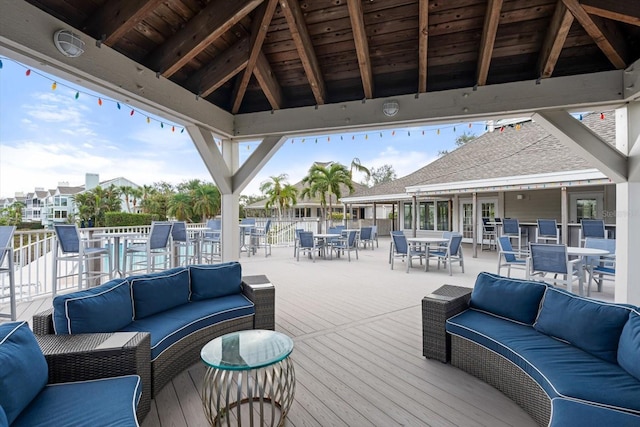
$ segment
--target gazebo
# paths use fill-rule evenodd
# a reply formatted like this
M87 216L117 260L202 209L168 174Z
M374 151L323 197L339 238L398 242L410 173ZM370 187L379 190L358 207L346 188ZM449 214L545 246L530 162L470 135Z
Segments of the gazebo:
M640 145L640 45L640 12L637 1L613 2L598 0L460 0L447 2L398 0L357 1L232 0L103 0L0 0L0 53L184 125L223 196L223 235L238 236L238 199L241 191L288 138L296 136L463 121L529 116L617 184L617 265L616 300L640 305L640 284L631 278L640 276L640 265L629 262L640 252L640 241L629 238L640 234ZM611 146L572 117L569 112L616 108L616 147ZM261 143L244 164L239 165L238 142L261 139ZM226 238L222 257L228 261L237 257L239 240ZM222 149L215 146L214 137L222 139Z

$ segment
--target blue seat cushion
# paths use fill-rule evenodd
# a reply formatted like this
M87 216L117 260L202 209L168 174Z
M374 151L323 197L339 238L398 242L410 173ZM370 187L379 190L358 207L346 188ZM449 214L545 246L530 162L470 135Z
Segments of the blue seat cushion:
M6 414L1 405L0 407L0 427L4 427L9 425L8 418L7 420Z
M617 359L619 365L637 379L640 380L640 313L637 311L632 311L627 322L624 327L620 337Z
M208 265L193 265L189 266L189 270L191 282L191 301L197 301L224 296L241 293L242 274L241 265L237 262L229 262L220 264Z
M545 293L540 311L533 328L543 333L564 340L585 351L611 363L617 363L617 355L618 345L623 328L629 317L630 307L588 299L562 290L549 287Z
M477 278L471 296L470 306L476 309L529 325L533 324L539 310L539 305L547 286L540 282L513 279L481 271Z
M42 427L54 425L79 426L106 426L117 427L138 426L136 415L136 409L141 393L141 380L137 375L126 376L68 383L48 384L32 403L20 415L12 427Z
M529 374L545 391L551 398L558 397L573 398L634 412L640 414L640 382L615 363L610 363L567 343L541 333L532 327L493 316L473 309L470 309L449 319L446 326L448 332L471 340L507 358Z
M634 414L581 402L560 398L552 399L552 415L549 427L601 427L605 426L626 427L635 427L640 426L640 416Z
M150 274L129 277L128 279L131 284L131 292L133 303L134 319L141 319L186 303L189 301L189 271L185 268L181 267Z
M151 337L151 360L155 360L162 352L183 338L203 328L231 319L248 316L252 316L255 312L254 304L242 294L237 294L228 296L200 301L193 301L167 311L162 312L150 317L135 320L120 331L150 332Z
M0 405L4 411L7 420L10 425L40 392L48 381L48 366L44 356L32 332L26 322L12 322L0 324Z
M113 332L125 326L133 320L133 308L131 300L131 292L129 282L125 279L116 279L99 286L85 290L56 296L53 301L53 321L56 334L72 334Z

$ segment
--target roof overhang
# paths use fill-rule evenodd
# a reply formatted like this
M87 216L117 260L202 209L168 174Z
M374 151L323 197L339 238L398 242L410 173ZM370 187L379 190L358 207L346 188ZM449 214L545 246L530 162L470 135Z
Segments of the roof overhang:
M428 195L455 194L477 192L515 191L595 185L612 184L612 181L597 169L589 169L585 170L579 170L539 174L504 177L448 183L428 184L410 186L406 188L408 194L415 195Z
M385 203L392 203L401 200L411 199L413 196L406 193L398 193L396 194L388 194L368 196L344 197L341 200L342 203L346 203L350 204L357 203L371 203L376 202Z

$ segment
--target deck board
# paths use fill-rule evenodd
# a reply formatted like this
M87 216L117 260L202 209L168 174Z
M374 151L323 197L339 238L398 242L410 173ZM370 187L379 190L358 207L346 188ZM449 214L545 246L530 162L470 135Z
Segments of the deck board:
M495 252L482 252L477 259L472 258L468 247L465 256L465 275L454 269L453 277L443 270L431 269L428 273L416 266L407 275L404 263L398 262L394 271L390 270L388 262L388 242L381 241L381 248L360 253L360 259L316 260L301 259L298 263L291 255L291 248L274 248L270 257L241 257L243 275L265 274L276 287L276 329L292 337L296 346L292 355L296 372L296 395L285 425L291 427L437 426L529 427L537 425L520 407L491 386L447 364L423 358L422 350L421 299L445 283L472 287L478 272L495 270ZM200 398L205 367L198 362L175 377L151 402L151 410L141 427L207 426ZM33 314L51 307L51 297L19 303L19 319L30 320Z

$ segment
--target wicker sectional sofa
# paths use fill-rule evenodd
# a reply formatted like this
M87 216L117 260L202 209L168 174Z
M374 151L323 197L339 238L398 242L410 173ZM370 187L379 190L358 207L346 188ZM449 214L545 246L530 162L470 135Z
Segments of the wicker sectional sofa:
M582 427L612 425L625 427L640 426L640 308L627 305L602 302L578 296L542 283L508 278L481 272L473 289L446 285L423 299L423 352L426 357L448 362L499 389L522 407L542 426Z
M148 274L113 280L97 287L58 296L53 300L53 309L35 315L33 319L33 330L36 335L82 335L114 332L123 333L145 332L150 333L150 363L151 381L143 381L143 391L140 406L144 408L142 416L146 415L152 398L176 375L199 360L201 348L211 339L230 332L249 329L274 329L274 307L275 289L265 276L252 276L242 277L240 264L236 262L208 265L194 265Z

